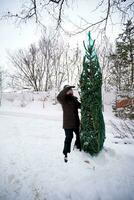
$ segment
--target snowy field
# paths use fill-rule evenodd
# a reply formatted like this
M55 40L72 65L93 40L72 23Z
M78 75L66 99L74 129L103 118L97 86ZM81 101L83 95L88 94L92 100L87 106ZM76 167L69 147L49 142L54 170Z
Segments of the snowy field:
M105 110L104 114L106 126L106 140L103 151L96 157L92 157L88 154L75 150L70 153L68 163L64 163L62 153L64 138L64 132L62 128L62 111L59 105L53 105L50 102L46 103L43 110L41 102L33 102L25 107L16 106L12 102L4 101L2 106L0 109L0 200L134 200L134 136L132 131L133 127L133 123L129 121L122 121L112 115L110 106L105 106ZM123 125L125 124L129 125L129 128Z

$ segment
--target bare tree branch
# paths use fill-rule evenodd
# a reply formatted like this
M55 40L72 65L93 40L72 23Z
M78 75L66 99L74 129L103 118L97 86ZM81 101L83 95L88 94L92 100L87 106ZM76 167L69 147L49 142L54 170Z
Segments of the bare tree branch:
M100 28L104 31L106 31L107 26L109 19L113 26L113 16L116 12L122 15L121 20L119 19L121 24L123 24L129 17L130 19L130 9L132 17L134 13L133 6L134 8L134 2L130 3L129 4L129 0L127 4L125 1L115 0L101 0L94 11L96 11L102 7L104 7L106 2L107 2L107 9L103 12L105 13L105 17L101 18L102 19L95 21L97 22L92 22L90 23L82 17L79 17L86 23L85 25L80 27L69 20L77 29L71 33L64 29L64 28L61 24L60 26L61 28L66 34L71 35L76 35L86 31L92 28L94 28L99 29L100 25L102 28Z
M67 0L27 0L25 4L30 6L25 6L25 8L21 9L20 13L13 13L9 11L9 12L1 17L1 19L8 18L14 18L17 20L26 22L31 19L35 19L35 22L39 24L44 28L45 28L45 24L42 23L41 16L44 10L48 12L57 22L57 26L55 27L59 28L59 27L70 35L75 35L83 32L89 29L93 28L104 27L102 28L105 32L110 18L111 22L112 20L113 16L116 12L122 15L122 19L121 19L120 23L122 23L128 19L132 18L134 13L134 1L130 2L129 0L100 0L94 11L97 11L102 8L107 7L105 11L103 12L104 14L103 19L102 17L98 20L94 22L88 22L81 17L82 20L86 23L82 26L75 25L76 28L77 26L77 30L72 33L68 32L70 31L65 31L63 26L62 23L63 19L66 19L63 16L64 5L68 2ZM69 0L69 6L71 7L71 4ZM74 23L72 22L72 24L76 24Z
M62 0L60 5L59 12L58 20L57 27L58 28L61 23L61 14L64 1L65 0Z

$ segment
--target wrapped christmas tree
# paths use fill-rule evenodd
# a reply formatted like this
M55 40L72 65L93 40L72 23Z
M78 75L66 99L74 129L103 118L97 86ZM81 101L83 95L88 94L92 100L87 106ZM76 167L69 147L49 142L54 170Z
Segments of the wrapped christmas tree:
M92 155L96 154L103 148L103 144L105 139L105 126L102 111L102 96L101 92L102 82L102 75L97 55L95 49L94 44L96 42L91 39L90 31L88 34L89 43L87 47L86 47L84 42L85 51L85 55L83 61L83 69L80 80L81 98L81 141L82 149Z

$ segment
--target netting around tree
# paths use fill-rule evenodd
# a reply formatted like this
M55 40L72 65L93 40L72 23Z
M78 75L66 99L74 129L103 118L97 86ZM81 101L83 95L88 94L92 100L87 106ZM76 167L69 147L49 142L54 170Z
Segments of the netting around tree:
M101 92L102 82L102 75L97 55L94 46L95 41L91 40L91 36L89 31L88 36L89 42L87 48L84 42L85 51L85 55L83 59L83 69L80 80L81 98L81 139L82 149L85 151L90 153L91 155L96 154L102 149L105 138L105 126L102 111L102 96Z

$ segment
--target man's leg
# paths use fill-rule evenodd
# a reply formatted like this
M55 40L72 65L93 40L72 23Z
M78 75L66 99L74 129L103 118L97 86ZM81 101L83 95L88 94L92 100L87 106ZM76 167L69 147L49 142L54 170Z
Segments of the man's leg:
M69 154L71 150L71 144L73 136L73 129L64 129L65 131L65 137L64 146L63 153L66 157L68 152Z
M76 138L75 145L77 148L78 149L81 151L81 147L80 138L80 134L79 129L74 129L75 135L76 133Z

